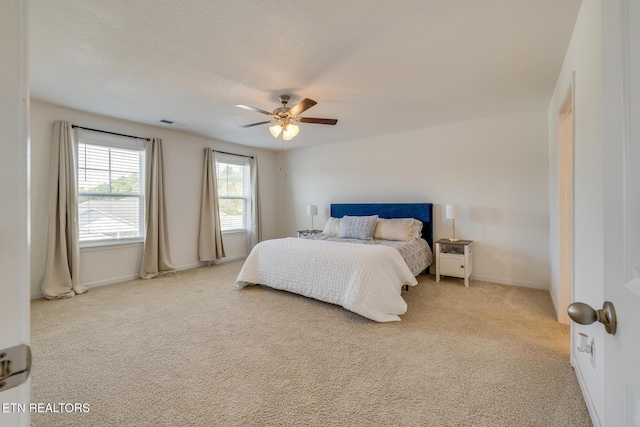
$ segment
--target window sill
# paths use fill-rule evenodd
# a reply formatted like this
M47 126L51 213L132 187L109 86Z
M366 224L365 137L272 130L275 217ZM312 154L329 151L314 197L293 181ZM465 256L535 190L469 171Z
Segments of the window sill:
M222 231L221 234L224 235L228 235L245 234L245 236L248 232L249 231L243 229L241 230L236 230Z
M106 250L113 250L129 248L134 247L143 247L144 241L142 240L137 240L133 241L120 241L98 242L89 242L80 244L80 252L88 252Z

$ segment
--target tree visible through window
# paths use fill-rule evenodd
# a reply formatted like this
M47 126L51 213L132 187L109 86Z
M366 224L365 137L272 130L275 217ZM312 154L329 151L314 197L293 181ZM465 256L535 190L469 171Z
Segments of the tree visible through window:
M81 138L78 145L78 203L80 242L128 241L142 241L144 236L144 185L142 176L144 153L141 148L126 148L111 146L106 143L93 144Z
M220 160L216 160L216 175L217 180L221 230L224 231L236 231L248 229L248 201L250 196L249 173L249 164L242 158L238 158L237 163L225 156Z

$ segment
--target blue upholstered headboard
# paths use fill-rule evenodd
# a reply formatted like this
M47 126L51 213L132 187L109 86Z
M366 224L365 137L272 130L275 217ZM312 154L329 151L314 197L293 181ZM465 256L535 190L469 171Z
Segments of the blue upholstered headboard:
M377 215L382 218L414 218L423 222L422 236L433 250L432 203L384 203L380 204L372 203L365 204L331 204L330 211L331 217L340 218L345 215L356 216L360 216Z

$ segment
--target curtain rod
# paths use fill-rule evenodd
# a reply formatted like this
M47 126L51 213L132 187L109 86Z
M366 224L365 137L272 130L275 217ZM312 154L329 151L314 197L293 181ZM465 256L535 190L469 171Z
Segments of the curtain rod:
M213 150L213 151L218 153L232 155L237 156L250 158L254 158L254 156L244 155L227 152L217 150Z
M107 131L96 129L84 127L71 124L72 128L77 128L89 131L91 131L108 134L125 137L137 139L142 139L148 141L151 139L129 135L118 133Z

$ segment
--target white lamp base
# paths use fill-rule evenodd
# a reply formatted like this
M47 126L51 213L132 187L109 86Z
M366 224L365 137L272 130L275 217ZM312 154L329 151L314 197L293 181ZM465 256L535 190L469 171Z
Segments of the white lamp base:
M452 219L452 235L453 237L448 239L451 242L458 242L460 239L456 237L455 228L455 219Z

